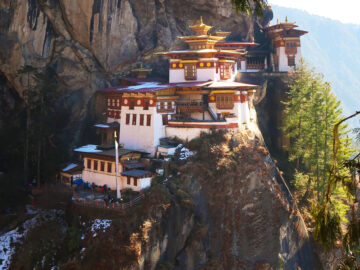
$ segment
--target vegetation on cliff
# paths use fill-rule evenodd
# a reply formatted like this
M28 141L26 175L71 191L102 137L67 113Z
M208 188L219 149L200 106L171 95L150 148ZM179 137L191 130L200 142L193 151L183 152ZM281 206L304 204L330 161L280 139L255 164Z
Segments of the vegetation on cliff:
M0 177L3 188L1 190L4 194L0 200L0 212L10 206L15 206L21 203L25 197L25 190L29 184L35 184L40 187L40 183L50 182L54 182L55 177L62 163L66 160L67 154L66 135L64 131L68 123L69 116L69 112L64 109L63 104L63 100L58 88L58 79L53 70L49 67L42 69L34 68L29 66L25 66L17 72L19 77L26 82L26 88L24 91L24 101L23 106L20 111L11 113L7 121L6 128L0 129L0 144L1 152L6 157L0 169L5 173Z
M288 101L284 102L285 106L283 128L286 135L289 140L287 148L289 155L289 160L293 165L295 169L294 177L292 182L296 199L309 224L314 230L314 238L321 243L324 249L328 250L337 247L338 241L342 243L346 254L342 263L351 262L348 257L358 250L360 240L358 230L360 225L355 209L357 202L357 181L355 161L353 158L355 151L352 147L352 142L349 136L350 131L347 127L345 121L357 115L357 113L347 118L343 119L340 103L332 94L329 84L323 81L322 76L309 69L304 63L298 70L288 93Z
M293 82L288 93L288 101L284 102L285 106L283 128L285 135L288 139L288 144L286 148L289 154L289 161L293 162L295 169L293 184L296 189L295 194L304 213L310 213L310 208L315 201L322 202L325 196L326 184L333 158L332 144L333 142L333 126L342 119L342 114L340 103L331 92L330 85L322 80L322 76L309 68L305 63L298 68ZM340 164L343 163L350 158L354 151L351 147L351 140L348 136L350 131L345 124L339 127L341 145L336 158ZM346 199L345 194L342 188L338 186L336 197L336 201L335 205L343 221L347 221L345 217L348 207L343 203ZM348 174L346 170L342 171L344 175Z

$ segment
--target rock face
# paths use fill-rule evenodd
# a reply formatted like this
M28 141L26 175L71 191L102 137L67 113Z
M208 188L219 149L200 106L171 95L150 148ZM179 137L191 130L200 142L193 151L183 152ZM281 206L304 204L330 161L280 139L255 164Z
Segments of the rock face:
M26 79L19 77L16 73L22 65L31 65L37 67L48 65L55 71L62 84L64 95L68 100L66 104L72 112L73 124L85 119L87 111L86 107L91 97L98 88L115 84L119 76L126 74L140 62L151 64L157 76L168 76L168 65L166 61L154 55L155 52L184 47L183 42L177 40L177 36L190 34L188 25L195 22L201 15L207 24L213 25L222 30L232 32L232 38L239 40L249 40L253 36L254 30L258 23L266 24L271 16L271 11L267 11L267 16L260 22L253 18L243 14L236 14L230 0L223 1L215 0L210 1L142 0L82 0L78 1L64 0L5 0L0 2L0 73L4 79L2 84L12 88L21 96L23 91L26 87Z
M135 208L113 219L111 230L94 238L86 236L82 246L85 251L83 258L74 262L77 267L71 269L88 269L95 265L107 269L185 269L192 270L203 269L226 270L230 269L261 270L279 269L292 270L321 270L322 266L317 257L303 220L285 183L265 147L259 132L247 132L228 134L203 135L197 144L193 143L194 150L198 153L185 164L172 165L170 170L175 176L169 178L165 185L159 184L152 187L145 201ZM80 216L87 216L83 209Z
M157 72L154 76L167 76L168 65L166 61L154 56L154 52L181 48L185 45L177 40L176 36L191 34L187 26L202 16L205 22L222 30L232 32L231 38L238 40L250 40L259 24L266 24L272 15L270 10L261 22L249 16L235 13L230 0L192 1L156 0L4 0L0 2L0 112L0 129L9 112L21 108L21 98L26 85L26 78L17 76L17 71L23 64L38 67L51 66L62 83L63 98L72 115L69 130L79 130L79 124L86 126L96 118L95 110L105 105L92 96L97 88L115 84L119 76L126 74L139 62L151 64ZM120 255L124 247L117 243L102 253L102 261L124 259L107 269L203 269L283 269L321 269L317 262L304 224L284 182L263 146L261 136L258 132L233 139L229 137L221 143L212 145L207 154L207 159L200 159L181 168L181 181L187 182L186 189L191 195L191 200L182 198L183 204L173 204L165 211L158 211L148 217L153 225L149 228L149 221L143 219L140 227L121 227L113 234L104 239L109 243L117 239L114 235L125 237L133 256ZM101 240L97 240L97 246L91 242L94 249L104 250ZM87 262L78 262L78 266L91 265L91 259ZM174 196L183 197L175 187L172 192L178 192ZM80 140L72 131L68 136ZM140 219L146 218L144 212ZM94 256L93 261L101 258Z

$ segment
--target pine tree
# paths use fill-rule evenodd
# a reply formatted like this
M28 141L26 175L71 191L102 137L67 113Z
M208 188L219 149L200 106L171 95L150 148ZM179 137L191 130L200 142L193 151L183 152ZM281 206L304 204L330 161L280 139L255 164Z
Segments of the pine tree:
M285 114L283 128L285 135L289 138L290 144L287 148L290 161L294 162L297 172L308 176L307 190L304 194L301 201L306 205L310 206L309 202L316 193L316 201L324 200L325 186L332 159L332 128L341 118L341 112L340 103L331 92L331 88L329 84L323 81L322 75L309 68L304 62L298 69L293 82L288 93L288 101L284 102L285 106ZM347 159L352 152L349 139L345 136L349 132L346 126L342 125L340 128L342 147L338 154L337 158L340 163ZM294 180L299 182L299 174ZM341 197L343 193L339 192L339 202ZM295 181L294 186L298 185Z

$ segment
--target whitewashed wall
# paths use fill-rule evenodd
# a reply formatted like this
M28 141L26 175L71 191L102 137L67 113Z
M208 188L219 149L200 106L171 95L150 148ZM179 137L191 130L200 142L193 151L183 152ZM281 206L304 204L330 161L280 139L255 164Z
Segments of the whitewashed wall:
M124 144L124 148L135 150L143 150L150 153L154 155L155 151L155 147L159 144L159 139L165 136L165 130L162 124L162 116L156 113L156 107L149 107L149 110L143 110L143 107L137 107L135 106L134 110L129 110L129 107L124 106L121 111L120 132L120 143ZM146 125L147 121L146 115L151 114L151 125L149 126ZM137 114L137 118L136 125L132 125L132 120L133 114ZM140 126L140 114L144 114L144 126ZM126 121L126 114L130 114L130 122L127 126Z
M140 181L140 189L144 189L150 187L151 185L151 178L142 178L137 181Z
M291 70L290 69L288 65L288 61L287 56L285 52L285 47L278 47L276 50L279 57L279 71L283 72L287 72Z
M197 137L199 137L201 132L209 132L209 129L194 128L178 127L168 127L170 126L166 127L166 136L169 137L177 137L181 139L186 141L187 140L189 141Z
M219 76L216 72L216 68L197 68L197 79L192 81L205 81L212 80L217 81L219 77ZM169 72L169 81L170 83L187 82L193 82L190 80L185 80L185 76L184 69L170 69Z
M116 182L115 175L113 175L102 173L91 171L85 169L82 173L83 181L85 182L94 183L99 186L106 185L111 189L115 190L116 188ZM118 179L120 185L120 188L122 188L122 181L119 176Z

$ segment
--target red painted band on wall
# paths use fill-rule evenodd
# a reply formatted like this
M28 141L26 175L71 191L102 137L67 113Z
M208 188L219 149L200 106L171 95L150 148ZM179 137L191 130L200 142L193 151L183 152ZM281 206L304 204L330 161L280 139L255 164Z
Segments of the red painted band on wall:
M238 124L236 123L231 123L223 125L210 124L204 125L193 123L171 123L169 120L168 126L171 127L176 127L193 128L202 128L206 129L213 128L238 128Z

